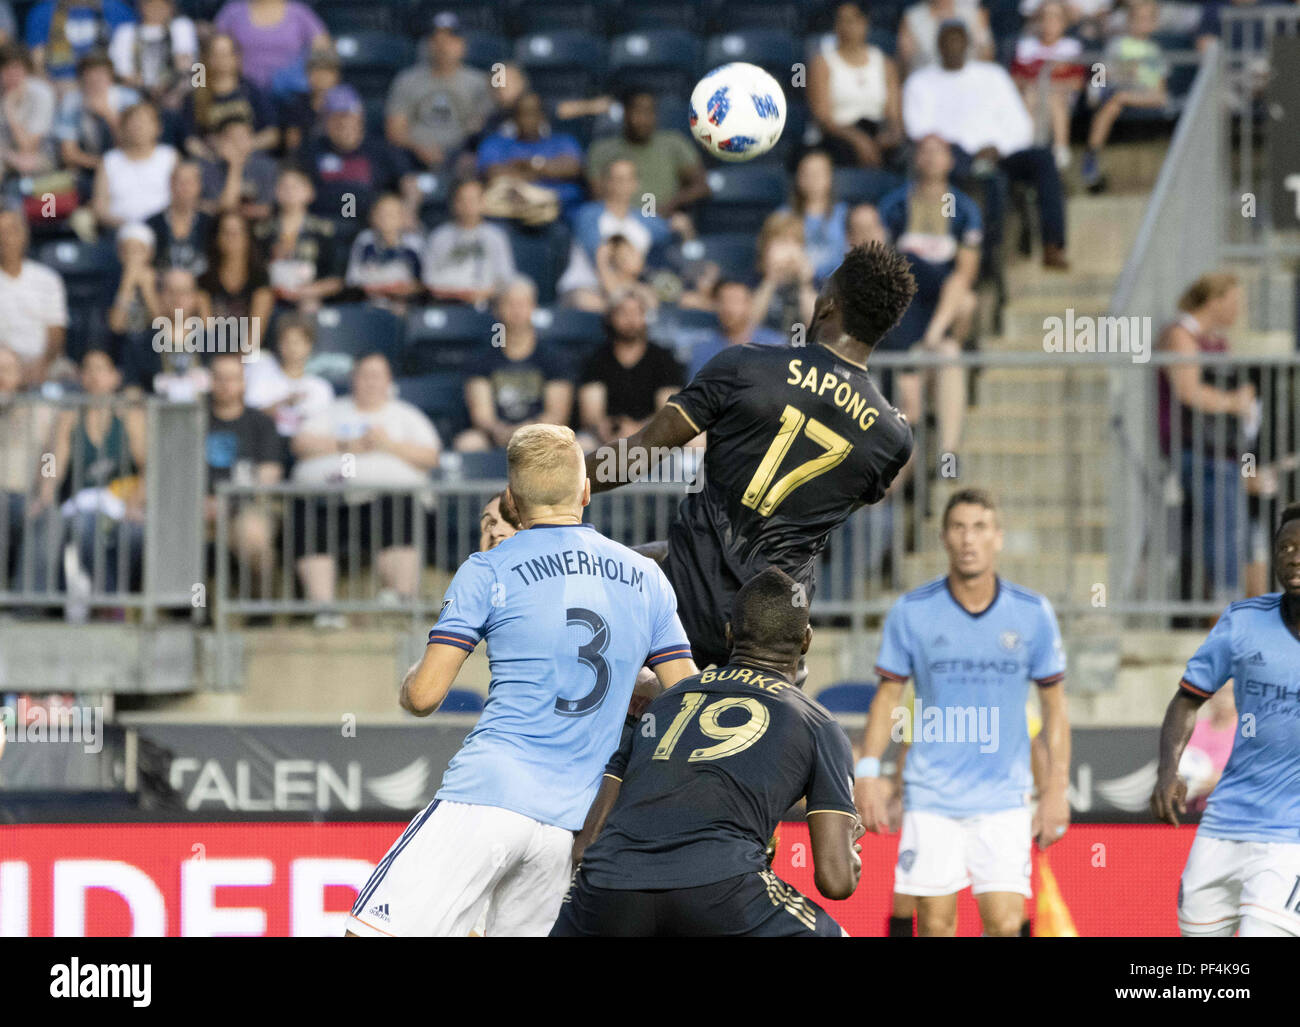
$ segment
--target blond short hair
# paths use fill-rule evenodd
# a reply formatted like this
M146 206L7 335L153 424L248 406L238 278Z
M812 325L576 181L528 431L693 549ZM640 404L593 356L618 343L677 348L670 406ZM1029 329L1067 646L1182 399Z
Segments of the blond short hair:
M585 465L581 449L572 430L566 427L547 424L534 424L522 427L513 433L507 447L508 476L510 491L521 514L526 510L575 502L581 492L585 473Z

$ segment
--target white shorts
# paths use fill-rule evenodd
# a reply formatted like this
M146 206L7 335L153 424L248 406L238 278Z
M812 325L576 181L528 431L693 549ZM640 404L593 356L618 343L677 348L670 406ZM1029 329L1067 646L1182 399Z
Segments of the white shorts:
M908 810L904 811L894 887L896 893L917 896L943 896L958 893L969 885L975 895L991 892L1011 892L1030 897L1032 816L1029 808L1016 808L957 819L929 812Z
M347 930L361 936L465 937L480 923L488 936L546 936L555 920L571 879L573 833L503 808L434 800L411 824L383 858L359 894L347 922Z
M1179 928L1184 936L1230 936L1235 934L1243 917L1255 918L1300 937L1300 843L1237 841L1208 836L1198 831L1188 856L1180 883L1178 906Z

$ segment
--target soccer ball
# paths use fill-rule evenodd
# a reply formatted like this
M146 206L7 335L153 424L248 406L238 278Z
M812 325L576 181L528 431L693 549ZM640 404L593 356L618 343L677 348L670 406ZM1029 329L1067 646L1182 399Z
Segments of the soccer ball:
M779 83L763 69L749 63L730 63L716 68L701 79L692 91L689 108L689 122L692 133L701 146L720 160L734 162L749 160L769 151L780 137L786 119L786 101Z

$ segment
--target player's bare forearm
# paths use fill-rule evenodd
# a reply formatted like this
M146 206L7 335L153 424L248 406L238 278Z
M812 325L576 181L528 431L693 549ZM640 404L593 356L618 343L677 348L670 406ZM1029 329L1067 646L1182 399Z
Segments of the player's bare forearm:
M600 833L618 797L621 787L621 780L609 774L603 777L596 797L593 802L583 826L575 838L572 851L573 866L577 867L586 849Z
M1045 849L1065 835L1070 819L1070 809L1068 797L1070 751L1070 738L1067 705L1063 682L1040 688L1040 698L1043 720L1042 735L1044 742L1046 766L1044 770L1034 825L1034 833L1040 848Z
M819 892L828 899L840 900L849 898L856 889L860 878L861 862L856 850L854 832L859 825L857 818L837 811L815 811L807 815L814 866L814 880Z
M627 483L626 474L628 466L643 466L647 473L657 465L658 458L668 449L683 447L698 434L698 430L676 406L669 405L661 408L647 424L627 438L623 448L612 445L599 447L586 457L586 468L593 494L611 490ZM619 459L619 448L626 450L626 464Z
M1151 798L1151 809L1157 819L1177 826L1179 814L1186 812L1186 784L1177 774L1179 762L1193 731L1202 699L1179 689L1167 708L1161 731L1159 763L1156 785Z
M424 717L435 711L444 699L469 653L459 647L434 643L427 646L422 659L409 669L404 677L399 694L399 703L402 708L417 716Z
M861 743L862 756L867 757L881 758L887 750L890 738L890 729L894 716L894 711L900 707L905 682L894 679L881 677L876 692L869 709L868 716Z
M691 658L682 658L680 659L668 660L658 664L653 668L656 675L665 690L670 688L685 678L693 676L700 672Z

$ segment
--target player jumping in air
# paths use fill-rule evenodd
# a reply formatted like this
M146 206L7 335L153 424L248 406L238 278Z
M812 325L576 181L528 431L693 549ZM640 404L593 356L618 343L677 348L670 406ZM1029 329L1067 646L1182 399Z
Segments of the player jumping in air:
M664 569L677 594L680 614L699 666L727 662L723 625L740 585L771 565L786 571L811 595L815 560L831 532L860 506L878 502L911 456L912 434L903 417L883 398L865 367L874 345L901 318L916 289L906 261L887 246L872 244L851 250L821 290L807 334L810 346L731 346L715 357L641 429L627 439L627 454L642 452L649 468L668 447L682 447L703 431L708 433L703 490L685 496L670 531ZM588 473L595 493L626 483L618 470L611 473L609 448L588 455Z
M524 529L484 553L472 554L454 576L422 660L409 670L401 687L401 706L420 717L437 709L470 652L487 640L492 681L484 713L449 766L434 801L412 821L361 890L347 923L350 936L465 936L486 906L487 935L545 935L554 921L570 877L573 835L582 825L610 753L617 749L638 670L649 662L666 688L695 672L671 587L656 564L603 537L581 519L590 495L576 438L568 428L534 424L514 432L507 450L509 493Z
M579 869L550 936L842 936L842 930L821 907L778 878L766 865L763 846L783 814L806 795L816 885L827 898L845 899L855 890L861 870L855 839L860 834L851 794L852 755L846 736L828 712L793 685L796 667L812 638L806 602L791 602L800 586L775 567L758 575L740 589L726 630L732 660L724 666L689 678L651 703L647 718L657 729L633 731L613 758L572 853Z
M954 492L944 511L942 540L949 557L949 574L902 596L887 615L876 669L880 683L869 713L856 772L855 799L867 830L887 830L887 791L879 767L897 719L904 683L914 678L915 699L910 748L904 770L903 820L894 893L916 896L917 925L920 936L952 936L956 929L957 894L969 884L975 896L986 936L1021 935L1030 888L1032 840L1044 848L1064 835L1068 821L1069 729L1064 692L1065 660L1055 615L1046 597L1001 580L994 567L1004 539L992 498L980 489ZM1031 747L1025 710L1030 680L1038 684L1048 765L1036 815L1030 815Z
M1291 503L1282 514L1273 544L1274 571L1283 591L1231 603L1188 663L1178 691L1167 709L1161 733L1158 779L1150 804L1157 818L1175 825L1186 810L1186 785L1176 770L1193 730L1200 705L1232 678L1240 720L1231 755L1210 797L1185 865L1178 893L1178 919L1182 936L1300 936L1300 503Z

